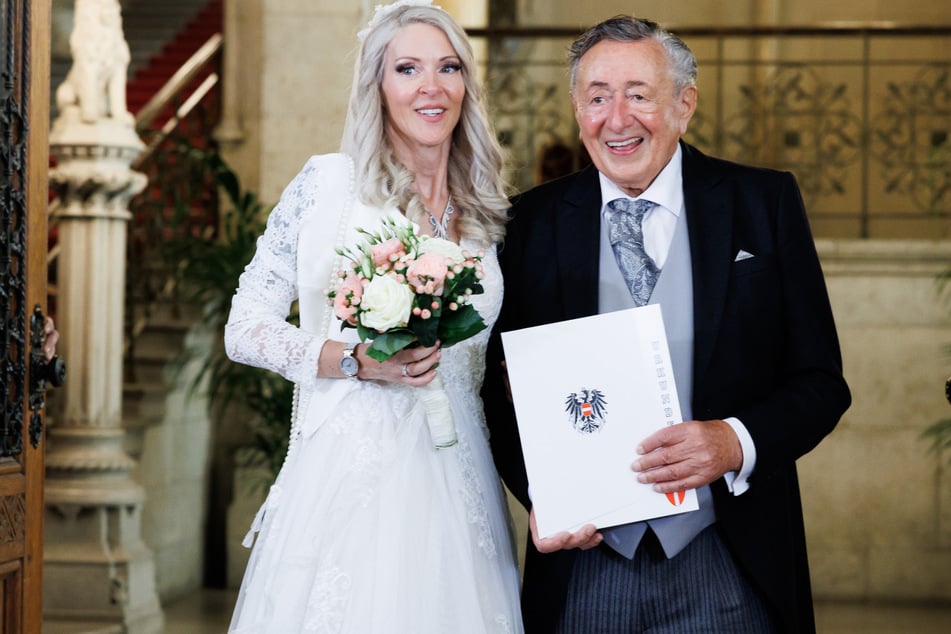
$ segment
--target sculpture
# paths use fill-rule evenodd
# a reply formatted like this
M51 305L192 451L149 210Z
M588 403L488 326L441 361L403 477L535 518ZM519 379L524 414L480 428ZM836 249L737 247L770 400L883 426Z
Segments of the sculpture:
M118 0L75 0L74 27L69 40L73 63L64 82L56 89L56 104L64 118L73 120L77 117L83 123L91 124L103 119L113 119L124 124L133 124L134 118L126 107L126 78L130 54L122 29L121 9Z

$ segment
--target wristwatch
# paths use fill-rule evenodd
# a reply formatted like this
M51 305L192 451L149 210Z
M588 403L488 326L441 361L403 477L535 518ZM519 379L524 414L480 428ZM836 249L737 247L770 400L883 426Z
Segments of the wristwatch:
M354 355L354 350L357 344L353 343L349 343L344 348L342 352L342 356L339 363L339 368L344 375L349 378L356 378L359 370L359 363L357 359Z

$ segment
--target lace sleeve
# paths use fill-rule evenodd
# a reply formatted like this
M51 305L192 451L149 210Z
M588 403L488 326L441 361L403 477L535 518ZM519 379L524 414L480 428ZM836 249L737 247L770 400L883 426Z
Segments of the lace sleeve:
M297 267L298 236L304 216L313 210L318 184L316 160L312 158L285 190L278 204L270 214L264 234L258 239L255 255L240 277L224 334L226 354L234 361L271 370L304 387L313 385L316 380L318 358L325 339L322 334L309 333L285 321L292 303L298 296Z

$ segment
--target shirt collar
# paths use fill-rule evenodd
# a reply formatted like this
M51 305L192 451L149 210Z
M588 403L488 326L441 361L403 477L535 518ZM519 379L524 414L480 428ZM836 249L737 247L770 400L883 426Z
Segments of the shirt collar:
M649 200L668 210L678 217L683 207L682 167L682 152L679 142L674 154L666 165L647 189L637 198ZM618 198L631 198L618 186L599 171L599 178L602 196L602 210L609 202Z

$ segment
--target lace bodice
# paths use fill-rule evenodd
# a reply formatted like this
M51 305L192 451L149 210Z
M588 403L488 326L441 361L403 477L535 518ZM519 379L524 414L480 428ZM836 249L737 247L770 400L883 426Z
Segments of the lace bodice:
M503 282L495 250L490 248L485 250L483 265L485 276L482 281L484 290L482 294L472 296L472 304L487 323L487 328L476 335L444 350L439 369L447 389L458 389L461 397L466 400L472 411L481 411L481 402L478 397L485 371L485 353L491 329L501 310ZM474 251L479 247L463 239L462 247Z
M279 203L270 214L265 233L259 238L254 258L241 275L225 332L225 346L229 357L238 362L271 370L308 389L323 381L339 381L339 379L316 379L316 370L320 351L329 333L339 333L339 322L334 316L326 331L299 328L286 321L291 305L299 296L299 238L302 226L315 220L328 236L334 237L346 222L347 205L341 202L349 195L335 190L349 187L353 192L353 183L336 182L324 192L319 191L320 156L311 159L285 190ZM485 350L491 328L500 311L502 296L502 280L494 249L465 239L462 247L472 250L485 249L483 293L473 296L473 304L489 326L477 335L444 351L440 371L446 386L477 402L484 371ZM317 259L322 284L326 287L330 272L340 267L340 258L329 245L306 254L306 260ZM350 231L351 242L360 237Z

